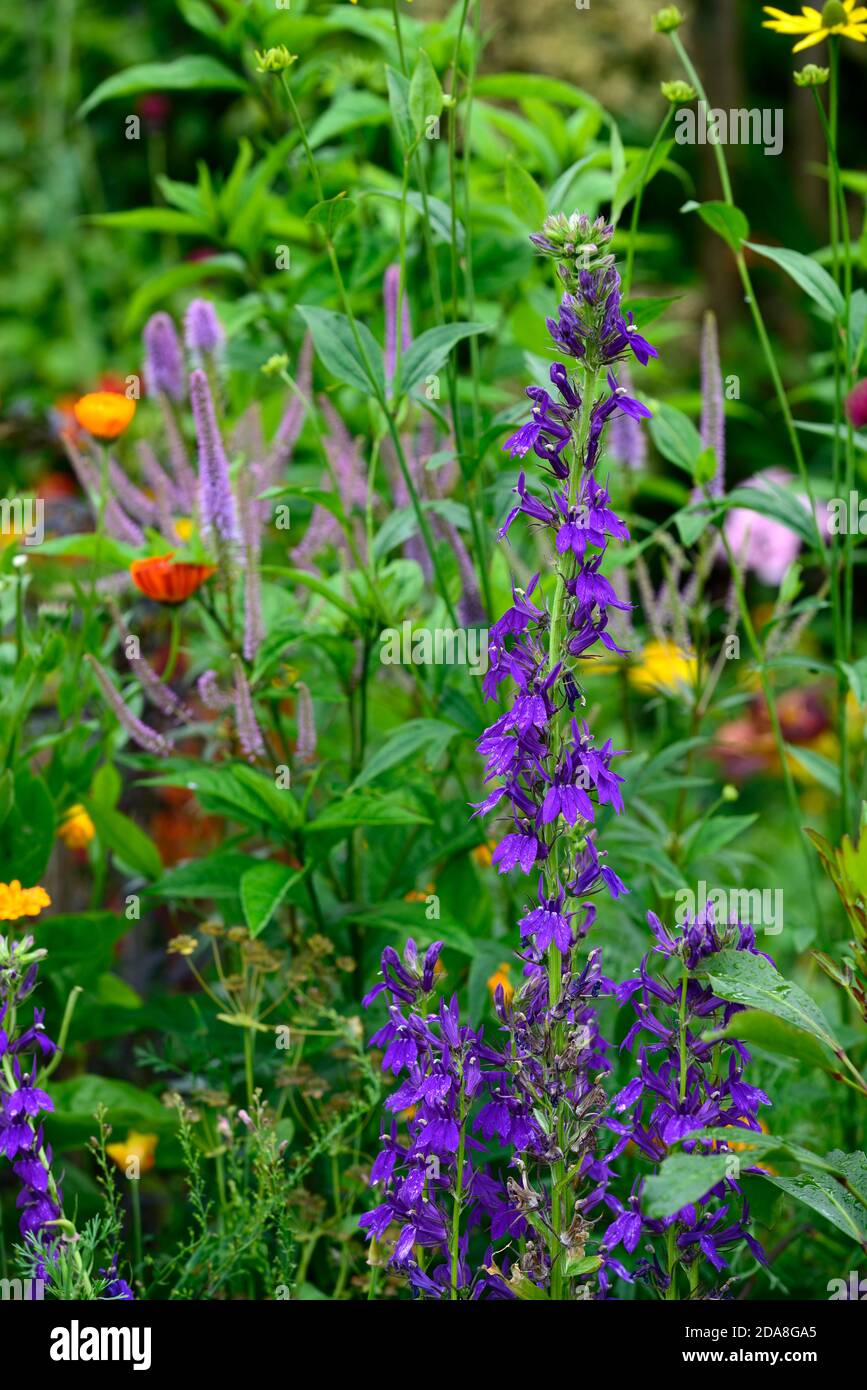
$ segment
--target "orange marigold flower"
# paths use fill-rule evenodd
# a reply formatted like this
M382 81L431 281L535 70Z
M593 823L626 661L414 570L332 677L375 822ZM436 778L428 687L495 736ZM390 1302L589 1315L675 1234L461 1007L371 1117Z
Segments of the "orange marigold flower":
M92 819L82 805L76 804L67 811L60 825L58 832L59 837L68 848L75 850L84 849L94 839L95 829Z
M115 439L130 425L136 410L136 400L112 391L97 391L85 395L76 402L73 408L76 421L93 436L104 439Z
M499 986L503 987L504 1001L507 1005L514 994L514 986L510 979L511 966L509 962L501 962L487 981L487 987L493 999Z
M215 566L173 561L173 551L163 556L134 561L130 566L130 575L137 588L150 598L165 604L179 604L185 600L216 572Z
M43 909L51 905L51 899L45 890L40 886L23 889L19 880L12 880L8 885L0 882L0 921L14 921L26 916L33 917L38 916Z
M106 1145L106 1152L128 1177L137 1177L155 1166L155 1151L158 1141L158 1135L130 1131L125 1141ZM131 1163L135 1165L135 1171L130 1172Z

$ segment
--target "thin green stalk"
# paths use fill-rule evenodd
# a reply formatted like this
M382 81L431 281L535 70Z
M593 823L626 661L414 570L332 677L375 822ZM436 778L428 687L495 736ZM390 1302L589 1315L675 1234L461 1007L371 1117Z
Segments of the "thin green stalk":
M450 1252L450 1295L452 1302L458 1299L460 1221L463 1202L463 1181L466 1133L465 1094L463 1073L461 1076L458 1109L460 1131L459 1144L457 1153L453 1213L449 1248Z
M749 610L739 569L724 527L720 525L718 531L726 554L743 626L753 655L767 707L775 744L780 761L788 805L795 837L802 849L814 909L818 918L819 906L814 876L815 866L808 844L802 833L800 808L778 713L775 696L764 663L764 655L758 640Z
M663 119L646 154L642 169L640 181L634 197L629 236L626 265L623 280L623 294L627 299L631 291L635 245L644 191L653 160L674 113L674 105L669 103Z
M765 326L742 250L734 252L737 268L774 387L799 475L808 498L815 528L817 548L824 558L826 550L825 541L816 518L816 507L812 487L786 392L771 341ZM690 81L708 111L710 106L703 84L676 31L672 31L669 36ZM725 202L731 207L735 207L730 179L723 148L717 140L711 140L711 146L716 162Z

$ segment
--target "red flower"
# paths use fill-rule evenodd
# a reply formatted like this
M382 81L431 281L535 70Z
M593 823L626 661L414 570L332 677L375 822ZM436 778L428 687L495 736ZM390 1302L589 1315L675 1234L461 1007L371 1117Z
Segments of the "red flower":
M133 562L130 566L130 575L137 588L150 598L164 604L179 604L185 600L216 572L215 567L206 565L173 561L173 551L163 556Z

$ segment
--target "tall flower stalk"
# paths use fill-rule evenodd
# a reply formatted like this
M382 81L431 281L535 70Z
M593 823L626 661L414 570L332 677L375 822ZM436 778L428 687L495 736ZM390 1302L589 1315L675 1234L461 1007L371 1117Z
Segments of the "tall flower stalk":
M486 781L495 787L475 809L481 815L505 803L508 829L491 856L500 871L538 872L537 899L521 921L522 937L529 943L528 970L534 981L533 1008L537 1038L531 1053L544 1062L535 1079L549 1169L545 1223L550 1235L546 1273L552 1299L563 1298L569 1276L588 1273L576 1253L588 1235L583 1220L589 1201L575 1199L578 1186L597 1164L587 1133L573 1124L590 1087L586 1071L604 1060L595 1036L595 1015L585 1002L589 971L593 995L605 987L597 952L581 970L574 950L595 917L589 898L604 885L615 899L628 890L596 845L596 813L605 804L622 812L621 779L611 765L617 754L609 739L600 748L578 710L585 703L579 670L597 642L618 655L626 655L608 631L609 609L629 610L600 569L610 539L627 540L628 528L613 510L607 488L596 476L606 424L618 414L641 420L651 413L616 380L615 366L631 356L644 365L656 353L623 310L619 273L607 248L614 231L604 220L577 215L550 217L532 243L554 262L564 291L556 317L546 320L555 349L571 363L555 362L549 372L556 399L545 388L528 387L533 416L503 446L516 458L534 452L548 475L544 498L530 491L523 470L514 489L518 499L499 534L504 537L521 514L550 538L554 585L548 607L536 575L525 591L515 590L513 606L491 627L486 696L493 699L506 679L516 688L511 706L483 734L477 747L486 757ZM510 1020L514 1050L527 1018L521 1013ZM599 1192L607 1175L594 1171Z

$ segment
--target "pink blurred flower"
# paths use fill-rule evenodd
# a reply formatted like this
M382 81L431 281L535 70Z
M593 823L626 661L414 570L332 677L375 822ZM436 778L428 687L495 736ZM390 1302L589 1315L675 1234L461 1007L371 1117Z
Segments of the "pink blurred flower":
M775 585L780 582L800 550L801 540L797 534L781 523L771 518L750 510L735 508L728 513L724 526L726 537L736 558L747 569L751 570L766 584ZM762 488L768 483L784 486L790 481L790 476L784 469L770 468L750 479L742 486ZM799 499L807 509L806 499Z
M848 396L846 402L847 413L854 427L859 429L867 426L867 378L857 383Z

